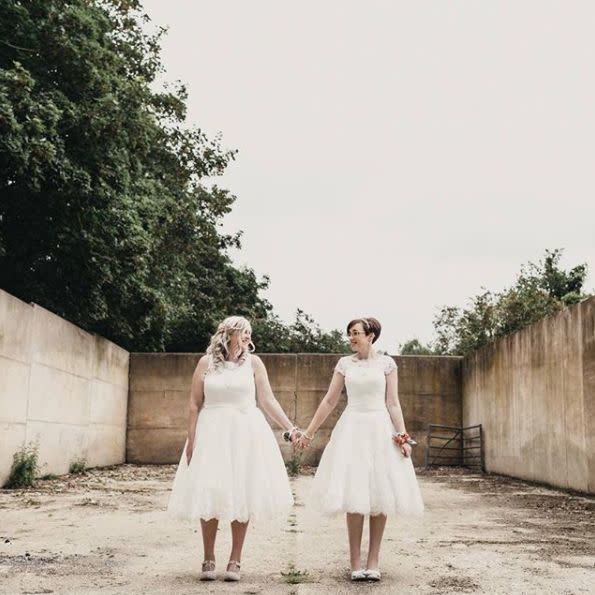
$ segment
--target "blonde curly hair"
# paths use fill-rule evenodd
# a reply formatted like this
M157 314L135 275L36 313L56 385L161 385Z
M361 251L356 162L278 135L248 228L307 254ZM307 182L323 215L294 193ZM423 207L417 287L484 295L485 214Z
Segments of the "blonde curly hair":
M215 372L222 368L224 362L231 356L238 356L240 364L246 359L248 352L253 352L255 347L251 340L247 349L240 348L240 352L233 354L230 353L230 343L231 337L234 333L248 330L252 333L252 328L250 322L245 318L241 316L231 316L224 319L218 326L216 331L211 338L210 343L206 352L209 357L209 363L207 373L211 372Z

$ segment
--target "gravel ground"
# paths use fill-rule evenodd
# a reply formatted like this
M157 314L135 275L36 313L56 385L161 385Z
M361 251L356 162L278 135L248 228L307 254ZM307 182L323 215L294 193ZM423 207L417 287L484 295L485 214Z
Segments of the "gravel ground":
M381 558L383 577L381 583L350 584L345 523L342 517L320 519L303 504L310 487L311 471L291 480L297 505L282 525L250 526L243 556L242 580L238 585L224 582L202 583L197 580L202 551L198 528L167 518L165 508L175 466L123 466L89 470L85 474L38 481L35 487L27 490L0 490L0 593L21 594L64 593L153 593L174 594L208 592L303 594L316 593L440 593L565 594L595 593L595 498L553 489L503 477L443 469L417 473L427 510L423 520L389 518ZM224 570L230 543L229 527L221 525L217 544L218 570Z

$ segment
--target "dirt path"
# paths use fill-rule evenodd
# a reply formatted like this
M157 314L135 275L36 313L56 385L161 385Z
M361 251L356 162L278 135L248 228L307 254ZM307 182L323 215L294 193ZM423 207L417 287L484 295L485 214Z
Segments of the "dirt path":
M312 478L304 475L292 481L298 506L282 526L251 526L246 543L241 584L201 583L196 579L201 555L200 535L195 528L169 519L164 511L175 467L124 466L89 471L86 475L39 481L35 489L0 492L0 592L14 594L71 593L153 593L176 594L204 592L304 594L315 593L439 593L574 594L595 592L595 499L494 476L480 476L442 471L419 476L427 511L423 522L389 519L382 555L383 581L379 584L351 584L348 579L346 535L343 518L321 520L302 505ZM218 541L219 568L223 568L229 546L229 528L223 525Z

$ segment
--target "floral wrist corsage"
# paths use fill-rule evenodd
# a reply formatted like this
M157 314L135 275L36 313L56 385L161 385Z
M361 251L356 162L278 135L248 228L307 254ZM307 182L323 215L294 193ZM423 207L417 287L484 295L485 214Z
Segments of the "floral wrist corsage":
M294 432L299 432L297 433L302 434L302 431L296 426L295 426L290 429L282 433L283 438L286 442L290 442L292 436Z
M405 432L395 432L392 437L394 443L399 447L406 443L412 446L416 445L418 443L414 440L413 440L409 434Z

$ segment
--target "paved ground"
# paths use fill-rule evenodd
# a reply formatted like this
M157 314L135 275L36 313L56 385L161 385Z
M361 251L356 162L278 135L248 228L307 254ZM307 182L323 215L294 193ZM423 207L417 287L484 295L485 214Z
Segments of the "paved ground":
M89 471L86 475L39 481L33 490L0 491L0 592L14 594L71 593L155 593L172 594L209 593L268 594L353 593L444 594L448 593L563 594L595 593L595 499L499 477L442 471L418 475L427 509L423 522L389 519L382 555L383 581L378 584L350 584L348 577L346 533L343 518L321 520L302 505L312 478L305 474L292 481L298 506L282 526L251 526L246 543L241 584L200 583L197 578L201 555L200 536L196 528L170 520L164 511L175 467L124 466ZM218 540L218 568L224 568L229 545L229 528L223 525Z

